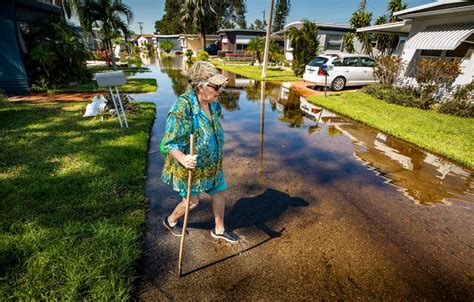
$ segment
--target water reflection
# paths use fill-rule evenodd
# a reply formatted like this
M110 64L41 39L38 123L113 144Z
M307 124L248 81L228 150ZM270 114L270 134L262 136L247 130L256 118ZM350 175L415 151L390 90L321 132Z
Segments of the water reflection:
M183 58L181 57L161 56L159 60L159 66L161 71L168 75L171 80L172 84L172 88L174 92L177 96L180 95L186 91L188 86L188 79L185 74L185 70L187 70L183 67L187 65L183 63Z
M273 159L281 156L282 162L277 164L280 169L291 169L295 167L306 167L294 173L304 173L309 182L315 179L331 175L325 178L351 177L342 163L347 163L351 158L339 159L338 149L350 150L355 158L377 174L401 189L407 196L419 204L431 204L443 202L447 204L452 200L460 200L473 202L474 189L472 172L452 162L429 153L415 146L380 132L374 129L342 117L309 102L287 83L280 84L259 82L242 78L226 71L225 75L230 78L229 85L221 94L220 101L225 112L224 126L232 128L240 140L231 142L232 146L231 151L252 146L249 150L239 150L240 154L258 157L258 173L256 181L264 182L265 166L274 165ZM162 57L157 64L162 72L166 73L171 80L173 93L178 95L184 92L187 86L187 79L183 72L183 61L176 58ZM331 170L324 166L328 161L333 165ZM159 83L158 94L162 85Z
M443 202L447 202L451 199L459 199L473 202L473 176L469 171L449 161L427 152L401 140L384 134L361 124L328 117L321 120L329 125L328 131L332 131L332 135L345 135L353 141L355 147L354 155L366 165L395 185L401 188L406 195L417 203L422 204L429 204Z
M263 99L261 91L265 91L265 95L271 105L272 111L278 111L277 120L291 128L306 128L308 134L325 133L329 139L342 135L352 140L354 147L354 156L364 164L391 183L400 188L407 196L418 204L449 203L449 199L458 199L472 202L474 194L472 174L467 170L449 161L422 150L410 144L382 133L372 128L339 116L327 110L310 103L288 84L279 85L268 83L260 85L253 83L245 87L246 96L248 101L256 101L260 93L260 103ZM264 125L260 124L261 136L260 162L263 166L263 133ZM300 146L304 149L308 146ZM265 119L261 118L262 124ZM259 172L264 168L260 167Z
M250 85L253 85L258 84L257 81L250 79L244 77L231 72L224 70L220 70L221 74L228 78L227 87L234 88L244 88Z

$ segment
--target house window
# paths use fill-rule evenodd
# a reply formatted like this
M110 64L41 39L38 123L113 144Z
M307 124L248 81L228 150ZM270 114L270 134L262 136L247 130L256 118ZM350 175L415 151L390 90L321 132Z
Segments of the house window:
M463 42L465 43L461 43L456 49L446 51L445 57L452 58L464 58L466 55L468 51L472 46L471 44L467 43Z
M326 43L325 50L331 50L340 51L342 46L342 36L340 35L328 35L326 38Z
M291 46L291 41L290 39L286 39L286 43L287 47L286 50L288 51L292 51L293 49Z
M404 47L407 40L407 38L405 37L399 37L398 45L397 46L395 52L395 54L401 56L403 53Z
M246 50L246 49L248 45L246 44L236 44L236 50L242 51Z
M427 50L425 49L421 51L421 56L424 57L441 57L442 51L443 50Z

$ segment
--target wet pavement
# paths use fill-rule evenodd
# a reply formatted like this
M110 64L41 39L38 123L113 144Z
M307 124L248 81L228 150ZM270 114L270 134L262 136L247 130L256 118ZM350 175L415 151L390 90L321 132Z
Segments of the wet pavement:
M186 89L186 78L181 75L182 63L167 60L159 67L151 64L152 72L136 76L158 78L158 93L133 96L138 101L151 101L157 103L157 118L152 130L147 171L146 193L150 202L139 270L141 275L136 285L136 298L147 301L186 300L393 300L473 301L474 295L474 222L473 216L474 188L472 171L373 129L310 104L288 85L264 84L230 74L230 86L221 97L224 117L221 122L226 134L224 168L229 188L226 192L226 224L243 238L240 244L232 245L214 240L210 235L213 220L211 204L203 200L190 216L189 235L186 239L182 278L177 277L179 239L166 232L161 221L174 207L179 200L178 195L160 181L163 158L159 150L159 144L163 135L166 113L178 94Z

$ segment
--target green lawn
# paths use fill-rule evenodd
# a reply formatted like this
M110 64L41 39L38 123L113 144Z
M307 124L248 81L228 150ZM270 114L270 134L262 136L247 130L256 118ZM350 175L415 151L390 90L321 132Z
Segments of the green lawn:
M322 96L314 96L308 99L314 103L374 127L394 136L404 139L434 153L439 154L472 168L474 168L474 118L463 118L442 114L432 111L427 111L387 103L360 92L329 95L326 99Z
M140 251L139 237L142 233L146 208L145 187L145 170L149 136L155 112L154 105L138 105L138 111L128 115L130 129L121 130L117 119L82 118L86 103L57 103L48 105L28 104L11 104L0 109L0 294L1 300L32 301L124 301L130 299L133 281L136 276L135 268Z
M119 91L125 93L138 93L155 92L157 89L157 84L156 79L147 79L138 78L134 79L128 79L126 84L119 87ZM69 87L53 90L57 93L72 92L109 92L108 88L99 88L95 80L87 83Z
M133 75L140 72L151 72L150 68L146 67L118 67L118 70L122 70L127 75ZM92 73L113 71L115 70L111 67L107 66L96 66L92 67L89 67L89 69Z
M303 79L295 76L294 76L292 71L280 70L275 67L267 67L267 77L262 79L261 74L262 70L260 67L247 65L247 66L241 64L237 66L238 65L227 65L233 63L229 62L225 65L223 62L216 60L212 60L211 63L213 63L217 68L225 70L253 79L257 80L274 81L280 82L287 81L298 81Z

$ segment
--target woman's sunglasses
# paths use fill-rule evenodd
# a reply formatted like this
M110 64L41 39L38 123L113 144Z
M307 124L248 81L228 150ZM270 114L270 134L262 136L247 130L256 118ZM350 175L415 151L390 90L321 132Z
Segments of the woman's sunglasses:
M212 88L217 92L221 92L222 91L224 87L221 85L216 85L211 83L207 83L207 87L208 86Z

